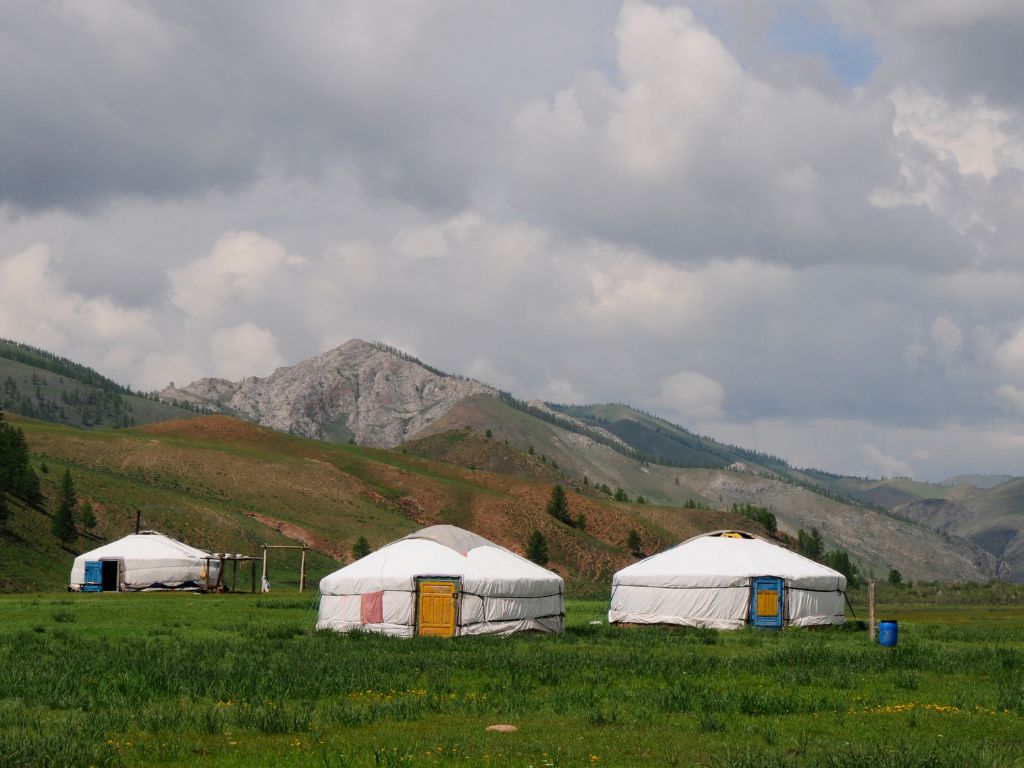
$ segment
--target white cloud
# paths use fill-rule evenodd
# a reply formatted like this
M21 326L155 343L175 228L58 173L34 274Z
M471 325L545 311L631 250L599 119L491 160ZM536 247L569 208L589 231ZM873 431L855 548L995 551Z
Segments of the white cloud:
M450 253L452 242L464 240L473 229L479 226L482 220L480 216L472 213L465 213L436 226L417 227L405 230L396 238L394 246L397 252L411 259L421 259L442 258Z
M722 414L722 407L725 397L725 390L721 383L701 373L689 371L680 371L659 382L659 394L656 400L657 404L675 414L685 424L694 422L719 418Z
M996 363L1004 374L1020 382L1024 382L1024 324L1014 334L1002 342L996 349L994 354Z
M1020 456L1024 454L1024 424L1007 423L1005 418L990 422L974 424L946 423L927 428L908 428L859 420L830 418L806 420L757 419L742 423L722 422L707 426L707 432L728 442L782 456L798 467L824 467L854 476L905 475L904 470L913 469L915 478L937 482L960 473L1020 474ZM915 462L911 466L909 461L900 457L910 457Z
M584 394L573 385L569 380L560 377L556 377L549 380L542 389L540 393L540 398L547 402L575 404L586 402L586 398Z
M49 247L43 244L37 244L0 261L0 336L38 345L50 351L69 354L74 359L81 348L125 342L151 341L155 338L148 311L125 308L103 296L88 298L66 288L52 267Z
M936 319L933 323L931 329L931 339L938 354L944 362L951 363L961 354L963 347L963 335L956 323L950 317L944 316Z
M867 462L872 474L877 474L883 477L908 477L913 475L913 469L909 462L884 453L874 445L869 443L863 446L864 457Z
M1009 410L1019 415L1024 416L1024 390L1015 386L1007 384L996 388L993 393L997 400Z
M486 357L475 357L464 368L465 375L508 392L515 392L518 388L518 382L514 376L497 368L491 360Z
M209 254L180 269L173 269L168 272L172 287L171 300L191 316L203 319L212 319L223 313L226 307L239 302L252 304L281 289L283 281L290 270L306 262L300 257L289 254L282 244L254 231L230 232L218 240Z
M209 350L215 375L230 380L239 380L245 377L256 375L264 376L286 363L278 350L276 339L270 331L247 322L234 327L221 329L211 335L209 341Z
M180 387L192 382L204 376L204 371L196 365L191 355L184 352L151 352L146 354L135 368L133 379L137 388L143 391L160 391L172 383Z
M688 9L631 2L623 5L616 35L616 81L592 71L545 99L524 104L514 124L516 147L511 170L515 203L557 226L638 245L673 260L742 254L755 247L762 258L797 263L845 260L878 261L884 257L872 239L882 232L901 241L910 222L878 211L868 200L872 191L895 177L891 103L865 90L838 95L799 84L780 86L745 69L720 39ZM897 247L886 252L884 259L921 260L916 248ZM929 255L929 264L949 264L951 245L940 243Z
M1012 128L1014 116L1006 109L989 106L982 97L976 96L965 105L955 106L940 96L916 88L912 90L898 89L891 97L896 108L896 116L892 125L896 133L906 132L918 142L934 150L939 156L953 158L962 174L979 174L989 180L1007 168L1024 168L1024 138Z

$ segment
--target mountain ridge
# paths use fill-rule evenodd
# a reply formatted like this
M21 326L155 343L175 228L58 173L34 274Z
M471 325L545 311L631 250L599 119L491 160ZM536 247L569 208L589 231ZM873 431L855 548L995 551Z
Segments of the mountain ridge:
M159 395L164 400L181 400L216 411L239 416L282 431L331 442L344 442L350 439L361 445L384 448L393 447L420 431L461 399L477 393L497 394L497 390L475 381L434 372L424 365L375 344L353 339L336 348L291 366L280 367L266 377L247 377L238 382L212 378L201 379L182 387L168 386Z
M525 472L611 500L613 496L648 501L676 510L685 506L727 510L732 504L769 507L782 531L795 537L799 530L819 529L828 547L846 549L870 575L898 568L911 578L982 580L1007 574L1004 553L1016 558L1016 549L1000 548L1000 536L961 535L893 511L893 504L948 492L911 481L870 481L793 468L779 457L726 445L625 405L569 406L522 400L477 381L445 373L386 345L354 340L293 366L283 366L265 377L247 377L237 382L211 378L164 390L162 398L201 411L218 411L275 429L335 444L357 443L418 453L475 471L478 467L512 475ZM509 449L482 453L483 437L455 447L449 435L466 428L503 442Z

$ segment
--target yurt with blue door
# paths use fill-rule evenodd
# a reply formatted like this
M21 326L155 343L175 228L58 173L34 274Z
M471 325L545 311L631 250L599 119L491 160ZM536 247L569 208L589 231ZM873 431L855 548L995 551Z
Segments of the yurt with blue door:
M738 531L717 531L692 538L664 552L647 558L621 570L614 575L608 622L618 624L667 624L737 630L746 625L780 629L786 626L816 626L842 624L845 620L845 600L846 578L841 573L751 534Z
M519 632L562 633L564 618L564 592L562 577L472 532L450 525L435 525L405 536L323 578L320 584L321 595L317 628L339 631L369 631L398 636L430 636L447 637L488 634L505 635Z
M90 592L179 590L206 591L218 583L220 560L211 556L208 552L195 548L155 531L141 531L75 557L70 576L69 590Z

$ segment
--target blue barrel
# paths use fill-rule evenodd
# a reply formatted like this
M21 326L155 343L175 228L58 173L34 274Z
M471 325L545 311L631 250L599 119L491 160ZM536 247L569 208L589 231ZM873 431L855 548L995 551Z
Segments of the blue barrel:
M881 620L879 627L879 645L886 646L892 647L897 645L898 637L898 622L894 620Z

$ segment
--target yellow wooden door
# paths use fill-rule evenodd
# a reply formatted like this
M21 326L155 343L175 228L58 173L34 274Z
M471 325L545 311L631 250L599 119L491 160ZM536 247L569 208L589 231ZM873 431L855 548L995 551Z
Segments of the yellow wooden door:
M418 636L429 636L452 637L455 633L455 608L456 582L448 580L423 580L418 582Z
M776 616L778 613L778 593L774 591L759 591L757 594L757 613L758 617L771 616Z

